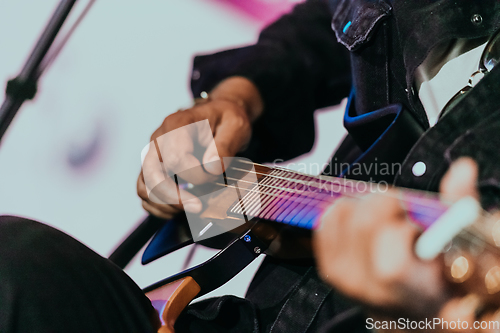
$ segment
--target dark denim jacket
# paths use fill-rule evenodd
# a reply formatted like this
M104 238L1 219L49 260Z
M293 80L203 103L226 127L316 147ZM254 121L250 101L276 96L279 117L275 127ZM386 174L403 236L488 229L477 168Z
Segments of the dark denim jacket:
M230 75L243 75L252 80L262 93L266 106L264 115L255 125L253 138L246 155L257 161L271 161L277 158L287 159L308 151L314 142L313 110L336 103L351 92L349 106L346 111L344 122L351 138L339 155L338 159L353 162L359 155L367 152L402 112L412 125L407 131L404 124L397 132L399 140L394 140L395 133L385 144L408 141L404 149L408 150L419 136L424 133L407 157L396 180L397 185L437 191L439 181L451 162L460 156L466 155L475 158L480 163L480 186L487 197L485 206L496 204L495 194L499 194L500 168L495 167L500 158L500 152L494 149L500 145L500 134L497 134L500 98L494 77L500 69L495 69L484 83L479 84L455 109L430 130L426 114L413 88L414 72L435 45L456 38L477 38L491 35L500 25L500 3L494 0L471 1L467 0L311 0L296 7L292 13L283 17L263 31L255 45L205 56L197 56L194 61L192 87L194 95L212 89L218 81ZM426 173L417 177L411 171L417 161L426 164Z
M461 156L471 156L480 165L479 184L485 208L498 207L500 203L500 124L500 66L487 75L479 84L433 127L429 129L427 116L413 88L414 72L435 45L456 38L476 38L490 36L500 25L500 3L495 0L334 0L327 1L311 0L295 7L294 11L263 30L255 45L194 58L192 88L195 97L203 91L209 91L221 80L232 75L242 75L253 81L261 92L265 105L264 115L254 124L253 139L244 155L256 161L272 161L277 158L287 159L308 152L314 141L313 111L319 108L337 103L343 98L350 95L343 122L349 134L334 156L337 162L352 162L375 163L390 159L401 164L400 173L381 180L394 181L396 185L434 191L438 189L440 180L452 161ZM317 313L336 314L329 325L317 322L326 331L364 331L363 319L328 308L339 302L325 302ZM348 168L342 175L353 178L357 176ZM426 168L418 173L413 170L416 163ZM248 331L256 333L259 329L248 324ZM292 331L302 326L293 324L286 331ZM315 294L317 289L311 288L304 294ZM253 323L256 315L250 315L248 321ZM210 312L214 317L220 314L218 310ZM274 284L272 280L261 285ZM222 304L219 299L212 304ZM230 308L236 303L228 302Z

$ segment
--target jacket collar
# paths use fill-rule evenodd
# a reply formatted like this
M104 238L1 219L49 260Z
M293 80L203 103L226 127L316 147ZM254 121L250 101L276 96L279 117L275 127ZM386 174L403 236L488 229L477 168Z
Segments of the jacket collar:
M350 51L356 51L364 45L369 42L380 22L392 16L395 20L399 42L403 56L404 65L406 69L406 79L408 88L412 87L414 70L424 61L427 55L433 47L443 42L456 38L465 38L469 39L489 36L500 27L500 2L496 0L482 0L478 1L464 0L330 0L329 4L333 14L332 21L332 27L335 32L338 41Z
M496 0L482 0L478 1L464 0L392 0L393 11L399 36L399 42L402 48L404 64L406 68L407 87L412 87L415 69L422 63L433 48L441 43L450 41L457 38L471 39L489 36L500 27L500 3Z

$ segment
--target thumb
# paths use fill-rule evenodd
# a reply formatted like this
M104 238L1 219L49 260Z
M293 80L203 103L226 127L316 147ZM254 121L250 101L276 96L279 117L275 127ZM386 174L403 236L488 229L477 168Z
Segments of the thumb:
M442 179L440 186L440 191L444 198L454 201L456 201L465 196L471 196L479 200L479 193L477 189L478 167L476 163L472 158L466 157L462 157L455 161Z

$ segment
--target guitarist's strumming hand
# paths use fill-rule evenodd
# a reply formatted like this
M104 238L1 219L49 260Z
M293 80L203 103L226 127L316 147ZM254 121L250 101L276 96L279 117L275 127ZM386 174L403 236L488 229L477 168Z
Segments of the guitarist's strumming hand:
M314 234L314 247L318 268L324 280L346 295L385 315L415 318L445 317L452 320L464 306L444 278L443 267L439 257L430 261L422 261L415 255L414 245L421 232L413 224L408 222L407 215L397 198L399 192L393 188L389 193L368 195L362 199L340 199L323 215L321 227ZM476 183L478 170L475 162L470 159L463 158L453 164L441 183L441 194L453 201L466 196L478 197ZM468 319L475 317L471 314Z
M240 77L232 77L223 81L210 93L209 97L196 104L191 108L177 112L166 117L162 124L152 135L149 149L143 156L143 167L137 182L137 192L142 201L143 207L150 213L161 218L170 219L182 209L195 213L201 210L201 202L196 197L181 189L180 197L187 203L183 207L179 202L179 196L173 175L186 170L192 170L192 172L182 173L183 180L193 184L199 184L208 181L211 174L220 174L222 170L222 163L207 163L217 161L221 157L232 157L249 143L251 132L251 123L261 114L263 107L260 94L254 84L246 78ZM164 135L170 132L175 135Z

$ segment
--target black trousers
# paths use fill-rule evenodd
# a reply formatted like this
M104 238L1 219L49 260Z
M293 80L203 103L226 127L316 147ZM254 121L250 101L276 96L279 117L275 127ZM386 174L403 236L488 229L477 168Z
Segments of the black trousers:
M120 269L79 242L58 230L37 222L16 217L0 216L0 333L41 332L85 332L140 333L155 332L156 312L139 287ZM320 281L311 263L287 263L266 258L251 284L245 299L227 296L207 300L190 305L181 315L175 326L177 333L214 332L255 333L274 332L278 333L327 332L364 332L362 313L349 302Z
M139 287L120 269L79 242L58 230L37 222L10 216L0 216L0 333L61 332L102 332L119 333L123 332L138 333L155 332L151 323L155 315L154 309Z

